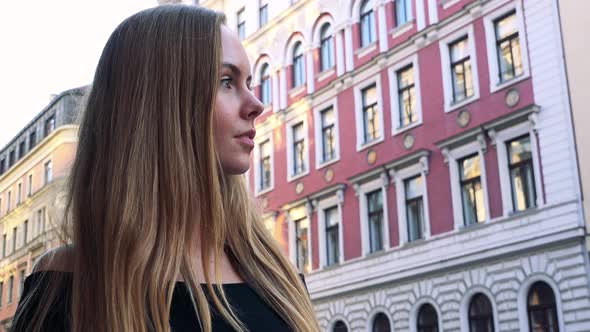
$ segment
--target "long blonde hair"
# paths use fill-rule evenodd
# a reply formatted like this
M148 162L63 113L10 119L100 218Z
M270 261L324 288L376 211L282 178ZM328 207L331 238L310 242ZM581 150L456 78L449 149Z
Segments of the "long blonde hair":
M221 26L226 21L223 14L197 6L165 5L139 12L127 19L113 32L102 53L80 125L78 148L69 181L66 225L73 245L73 276L71 300L71 326L73 331L170 331L169 318L174 283L181 275L189 290L203 331L212 331L211 308L196 275L194 265L196 234L200 234L202 265L211 302L227 322L238 331L247 331L229 304L221 286L220 260L224 251L242 278L296 331L320 331L313 308L306 290L296 271L264 226L247 190L242 176L225 174L221 171L213 142L213 109L219 78L221 51ZM57 295L58 275L51 279L52 289L42 290L45 305L35 309L34 322L27 322L27 331L39 331L53 301ZM215 286L210 281L209 257L214 261Z

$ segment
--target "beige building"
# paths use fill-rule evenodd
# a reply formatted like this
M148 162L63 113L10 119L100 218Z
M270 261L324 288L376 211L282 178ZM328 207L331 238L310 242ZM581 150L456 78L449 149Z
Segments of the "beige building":
M558 0L566 66L568 85L570 93L570 104L578 157L583 205L586 227L586 243L590 252L590 199L587 199L590 195L590 132L587 127L590 122L590 112L587 111L590 104L590 66L588 62L588 54L590 54L590 38L587 32L587 25L585 14L590 12L590 2L574 0Z
M0 233L2 237L0 257L0 332L8 331L14 313L24 286L24 280L39 256L60 243L55 231L61 218L64 204L64 185L74 157L77 143L77 124L78 108L85 89L80 88L66 91L58 95L17 135L4 147L0 149Z

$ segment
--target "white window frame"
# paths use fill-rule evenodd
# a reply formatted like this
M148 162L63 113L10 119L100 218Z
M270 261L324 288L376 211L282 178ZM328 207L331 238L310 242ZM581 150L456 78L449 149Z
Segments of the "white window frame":
M296 244L295 221L303 218L304 217L308 219L309 226L307 231L308 241L308 254L309 260L310 270L313 270L313 262L312 249L313 243L311 235L313 206L312 208L311 202L307 202L296 207L291 208L287 214L288 224L288 234L289 256L293 264L297 267ZM304 273L304 271L299 271L300 273Z
M512 196L512 191L510 181L510 175L508 161L508 150L506 146L507 142L522 135L529 134L531 143L533 170L535 180L536 202L536 208L540 208L544 205L540 167L539 160L538 144L534 122L534 115L531 115L530 120L502 130L500 131L490 130L488 134L492 137L496 147L500 182L503 211L503 216L506 217L514 214L523 212L515 212L513 207Z
M255 138L254 161L254 180L255 196L259 196L274 190L274 183L275 185L274 176L274 142L273 138L272 131L268 132ZM260 182L262 174L260 172L260 165L259 165L261 153L260 149L263 142L268 141L269 141L271 152L270 157L271 171L270 182L270 186L262 190L260 186Z
M498 317L498 312L496 303L495 299L493 295L488 289L478 285L471 288L466 292L461 301L460 308L460 320L461 332L470 332L469 307L474 296L481 293L487 297L491 304L493 317L494 331L500 331Z
M556 304L559 331L566 331L563 314L563 308L561 296L562 295L556 282L552 278L547 275L538 273L530 277L521 284L518 294L518 315L519 327L521 331L530 331L528 311L528 294L532 285L536 282L541 281L546 283L553 291Z
M16 206L18 207L22 202L23 204L23 182L21 181L19 181L17 185Z
M416 302L412 308L410 312L410 332L417 332L417 325L419 310L423 304L428 304L432 305L435 310L437 315L438 325L438 331L444 331L442 323L442 312L437 304L434 299L428 298L423 298Z
M371 146L375 145L384 141L384 126L385 128L383 112L383 100L381 84L381 75L379 74L374 79L368 80L354 87L355 110L356 130L357 137L356 138L356 148L357 152L361 151ZM377 93L377 111L380 123L379 133L380 137L377 139L368 143L364 143L364 126L363 113L362 94L362 90L374 84L376 85Z
M486 43L490 82L490 87L491 93L493 93L530 77L530 73L528 57L527 40L521 1L513 1L489 14L483 18L486 38ZM515 9L516 11L516 17L518 22L519 40L521 51L523 67L523 74L505 82L501 83L499 77L499 72L497 56L495 29L494 28L494 20L504 15L508 12Z
M294 117L286 123L287 147L287 182L291 182L297 179L304 177L310 173L309 148L309 138L307 118L307 112L304 112ZM306 152L304 156L304 163L306 170L299 174L293 174L293 166L294 162L293 153L293 127L303 121L304 134L305 138L305 144L304 144Z
M48 185L49 184L53 181L54 177L54 169L53 160L51 159L47 159L43 164L44 181L44 185ZM48 177L47 166L49 163L50 165L50 172Z
M487 147L483 134L478 134L474 141L452 149L444 148L442 152L449 167L451 192L452 199L454 226L454 230L460 230L474 225L465 225L464 220L460 182L459 167L458 160L473 154L477 153L480 159L480 165L481 169L480 176L481 183L484 196L485 219L483 223L488 223L490 220L490 213L488 189L485 155Z
M355 193L359 200L359 206L361 230L361 237L362 257L375 253L370 253L370 244L368 222L368 210L366 194L381 188L383 196L382 202L383 202L383 250L376 253L387 251L390 247L389 222L389 214L387 190L389 180L387 175L384 171L376 178L361 184L354 184L355 189Z
M32 179L33 181L33 174L32 172L28 174L27 181L27 198L32 196L34 193Z
M417 54L389 68L388 72L391 90L390 95L392 126L392 135L395 136L418 126L422 125L423 121L420 83L419 66ZM414 123L401 128L400 129L399 113L400 107L398 93L399 86L398 83L397 71L411 64L414 72L414 84L416 91L416 109L417 121Z
M396 199L398 218L399 240L400 245L414 242L409 242L408 236L406 208L406 203L405 180L412 178L418 175L422 177L423 189L423 198L424 220L423 239L425 240L431 237L431 232L429 210L429 203L427 186L428 162L428 157L422 156L415 164L399 170L390 170L390 174L395 184L396 194Z
M315 168L318 170L328 165L338 162L340 159L340 151L338 111L338 105L337 98L335 97L313 108L314 124L315 150L316 163ZM322 131L321 112L331 107L333 109L335 120L334 124L335 128L335 158L326 162L322 162L323 150L323 138Z
M340 264L344 262L343 228L342 208L344 200L344 194L343 189L339 189L335 194L330 197L318 201L317 206L318 223L317 223L319 239L319 247L320 269L325 268L327 263L326 245L325 218L325 210L335 207L339 208L338 209L339 223L338 227L339 245L339 256L336 264Z
M442 39L439 43L441 58L441 65L443 77L444 105L444 111L447 113L458 109L480 98L479 80L477 62L477 54L475 44L474 26L471 23L470 25L455 32ZM467 35L473 85L473 95L462 100L456 103L453 102L453 86L451 68L450 69L451 60L449 46L452 43L463 37Z

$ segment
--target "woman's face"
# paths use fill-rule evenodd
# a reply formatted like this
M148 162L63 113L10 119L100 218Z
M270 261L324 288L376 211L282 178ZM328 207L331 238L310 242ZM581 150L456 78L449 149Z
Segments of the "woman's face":
M224 172L231 174L241 174L247 171L250 165L250 154L254 147L254 140L255 133L254 122L264 109L263 105L255 96L250 88L252 77L250 71L250 64L244 49L236 34L223 24L221 28L222 52L222 67L220 72L218 92L215 100L214 121L214 138L217 152Z

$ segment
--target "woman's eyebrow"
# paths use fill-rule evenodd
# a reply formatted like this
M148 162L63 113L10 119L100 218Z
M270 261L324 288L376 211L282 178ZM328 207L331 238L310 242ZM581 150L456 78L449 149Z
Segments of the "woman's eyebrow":
M226 62L225 62L221 64L224 68L228 68L232 73L233 75L237 76L241 76L242 74L241 69L240 71L239 67L234 64ZM252 76L253 75L248 75L248 76L247 80L251 80Z

